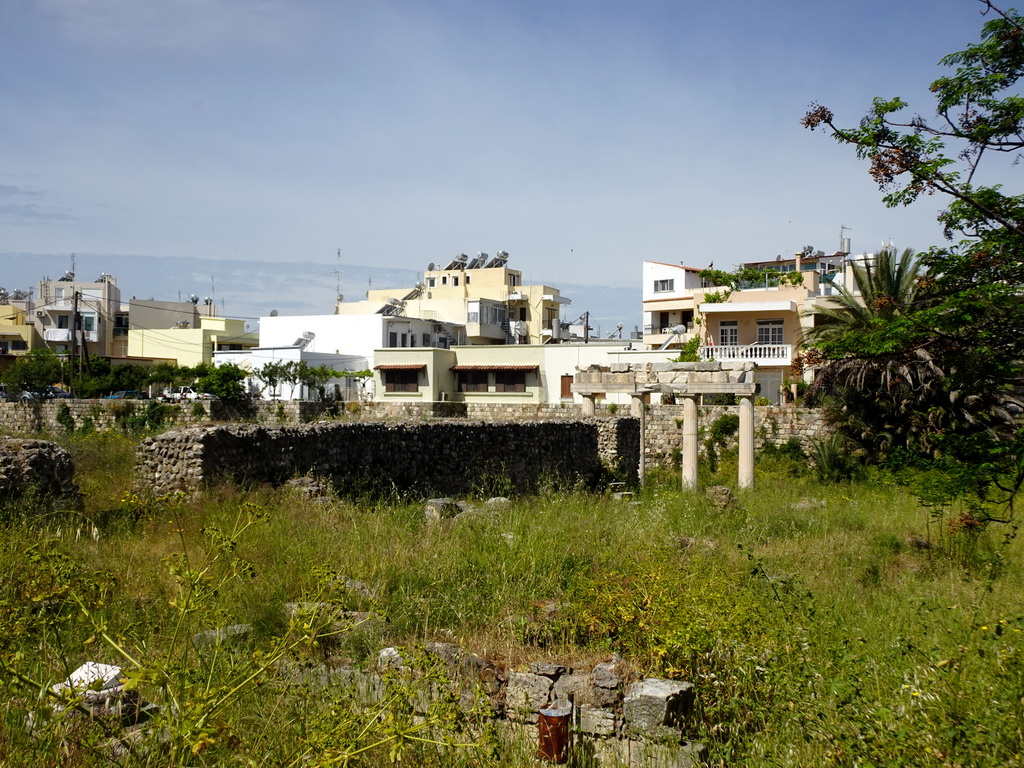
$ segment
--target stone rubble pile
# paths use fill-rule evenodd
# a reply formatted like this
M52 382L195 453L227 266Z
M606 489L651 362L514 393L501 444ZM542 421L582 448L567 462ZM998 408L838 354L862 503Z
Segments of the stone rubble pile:
M0 500L10 501L33 495L35 501L51 507L57 503L78 507L81 502L79 490L74 481L74 469L71 456L67 451L54 443L43 440L0 438Z

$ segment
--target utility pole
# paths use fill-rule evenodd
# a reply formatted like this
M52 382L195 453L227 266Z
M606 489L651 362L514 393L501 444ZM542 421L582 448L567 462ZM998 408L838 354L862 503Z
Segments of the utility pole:
M69 358L69 381L71 393L75 394L75 383L74 370L76 353L77 337L78 311L79 291L73 290L73 307L71 321L71 342Z

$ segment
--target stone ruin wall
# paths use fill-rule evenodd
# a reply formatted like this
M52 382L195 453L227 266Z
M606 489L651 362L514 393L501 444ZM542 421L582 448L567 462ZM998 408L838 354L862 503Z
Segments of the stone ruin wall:
M622 467L630 480L635 477L639 446L639 431L636 419L594 419L586 421L485 423L449 420L419 423L361 422L326 422L274 429L253 425L198 427L169 432L145 439L138 450L139 485L158 494L194 490L206 484L225 481L281 483L291 477L309 474L329 480L339 492L403 492L422 496L501 492L530 493L547 483L596 485L606 478L608 469Z
M368 423L428 423L440 418L474 421L532 423L540 421L574 422L580 420L580 406L575 404L553 405L435 403L371 403L352 411L342 409L335 415L326 404L311 402L260 403L253 413L240 413L220 403L204 403L209 413L203 416L193 415L192 404L170 404L166 407L172 416L167 425L177 428L212 426L213 420L238 421L253 426L293 428L325 417L336 418L335 424ZM793 436L806 448L810 440L825 433L824 417L818 410L788 406L755 406L755 440L758 448L769 442L780 445ZM682 446L682 405L654 404L647 409L647 458L649 466L668 466ZM0 434L13 435L62 434L66 429L56 420L60 401L48 401L40 403L0 403ZM123 412L115 401L68 400L67 405L77 427L81 427L87 417L98 430L123 429ZM738 412L736 406L702 406L698 409L699 427L706 431L722 414ZM614 410L605 405L598 408L596 419L604 421L617 421L628 412L628 407L619 404ZM609 444L603 448L604 461L611 466L618 449L624 455L633 455L631 448L615 449ZM145 401L137 401L136 412L146 407ZM631 433L626 429L620 439Z
M68 451L51 442L41 440L0 438L0 502L5 503L27 497L31 498L34 507L52 507L55 503L78 508L81 502L81 496L73 478L74 470L72 459Z

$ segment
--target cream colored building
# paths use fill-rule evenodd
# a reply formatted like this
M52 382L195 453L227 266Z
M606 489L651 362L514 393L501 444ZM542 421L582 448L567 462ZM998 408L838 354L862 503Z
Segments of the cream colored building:
M378 314L410 317L436 322L443 328L447 326L465 327L465 339L460 339L453 331L443 346L452 346L459 343L478 344L541 344L556 341L561 337L561 307L571 303L558 289L544 285L523 285L521 271L507 267L508 253L500 252L494 258L480 252L475 258L460 254L442 269L430 264L420 284L410 289L375 289L369 291L365 301L337 303L336 314Z
M240 351L259 346L259 333L246 331L244 320L214 316L200 316L198 328L187 322L179 322L172 327L143 329L130 328L128 332L128 356L135 358L155 358L176 360L179 366L194 366L201 363L212 364L215 351Z
M632 350L629 343L617 339L583 343L524 345L480 345L460 346L449 349L379 349L374 352L374 400L386 402L442 402L540 404L582 403L582 398L572 391L574 374L593 365L609 366L668 362L675 353L653 350ZM604 401L629 406L629 393L609 393Z
M120 292L115 278L104 273L95 282L78 281L73 273L69 272L57 280L45 279L39 283L33 310L35 326L46 346L60 354L72 352L72 331L75 326L74 313L78 313L76 354L87 354L107 358L113 355L115 319L120 309Z
M851 256L845 253L827 254L808 248L788 259L744 263L743 267L783 273L799 273L803 278L795 286L784 280L778 284L742 285L735 290L704 284L695 268L654 262L644 263L643 305L645 329L644 348L678 350L695 337L699 338L698 356L701 361L749 361L757 364L756 380L760 385L760 395L777 404L806 330L813 325L812 307L829 301L839 284L852 284Z

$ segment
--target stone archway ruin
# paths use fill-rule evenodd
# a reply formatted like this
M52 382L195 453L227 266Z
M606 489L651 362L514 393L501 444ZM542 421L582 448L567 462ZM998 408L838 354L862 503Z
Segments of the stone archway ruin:
M651 393L660 393L682 399L683 410L682 485L688 488L697 487L698 447L698 427L697 398L706 395L732 394L739 398L739 446L738 487L752 489L754 482L754 398L758 391L754 378L756 364L752 362L708 362L686 363L665 362L636 365L616 364L609 367L593 366L574 375L573 391L584 398L582 416L595 416L597 396L609 393L627 393L631 395L631 411L641 419L641 439L639 475L641 483L645 474L646 436L644 407Z

